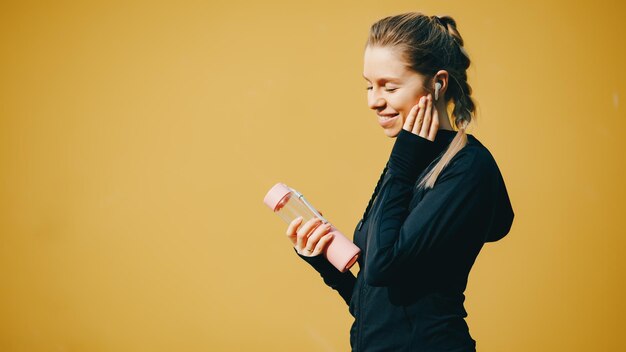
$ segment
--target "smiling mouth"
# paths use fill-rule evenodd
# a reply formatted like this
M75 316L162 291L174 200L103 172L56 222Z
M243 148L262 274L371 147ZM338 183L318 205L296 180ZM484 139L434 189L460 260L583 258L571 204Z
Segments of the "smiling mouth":
M383 116L379 115L378 118L378 122L381 127L386 128L390 128L395 125L395 120L399 117L399 113L395 115L389 116Z
M381 116L379 115L381 119L381 120L385 121L389 120L398 116L400 114L394 114L396 115L386 116Z

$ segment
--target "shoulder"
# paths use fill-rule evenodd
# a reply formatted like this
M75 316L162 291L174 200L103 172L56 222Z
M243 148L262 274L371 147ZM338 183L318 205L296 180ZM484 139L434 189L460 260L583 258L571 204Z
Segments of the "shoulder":
M455 174L463 174L466 179L482 180L489 179L499 172L497 164L492 154L477 138L472 135L468 135L467 144L452 158L447 166L442 171L442 177L448 168L448 173Z

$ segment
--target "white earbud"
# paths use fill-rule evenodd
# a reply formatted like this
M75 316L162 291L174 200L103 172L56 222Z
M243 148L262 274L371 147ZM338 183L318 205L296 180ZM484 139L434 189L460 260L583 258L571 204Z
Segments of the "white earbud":
M435 101L439 100L438 99L439 91L441 89L442 85L440 82L436 82L435 87Z

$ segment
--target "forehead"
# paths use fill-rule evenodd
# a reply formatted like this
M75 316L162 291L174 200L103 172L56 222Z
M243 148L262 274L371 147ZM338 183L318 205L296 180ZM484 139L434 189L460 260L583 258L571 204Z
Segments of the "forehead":
M416 75L416 73L409 69L397 50L384 47L370 47L368 46L365 51L364 56L364 65L363 74L364 78L371 81L374 80L403 80Z

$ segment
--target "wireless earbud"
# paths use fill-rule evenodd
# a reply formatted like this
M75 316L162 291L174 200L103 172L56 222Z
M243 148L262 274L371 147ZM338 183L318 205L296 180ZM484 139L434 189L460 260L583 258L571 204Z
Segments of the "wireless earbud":
M438 99L439 91L441 89L442 85L440 82L436 82L435 87L435 101L439 100Z

